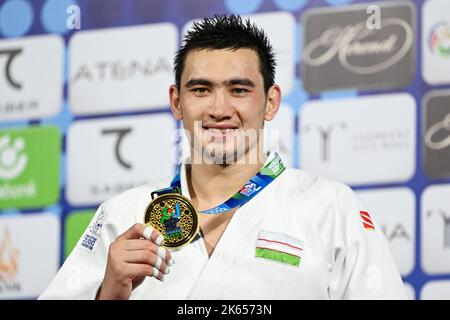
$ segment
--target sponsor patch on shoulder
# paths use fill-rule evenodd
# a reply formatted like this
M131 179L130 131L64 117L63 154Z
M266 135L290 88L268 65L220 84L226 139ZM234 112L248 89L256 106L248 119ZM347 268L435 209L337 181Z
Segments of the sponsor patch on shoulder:
M102 210L93 222L89 225L83 237L81 242L81 246L87 249L92 251L94 248L96 243L101 236L102 228L103 226L104 214Z
M362 220L362 223L365 229L368 230L374 230L375 228L372 219L369 214L368 212L364 211L360 211L360 216Z

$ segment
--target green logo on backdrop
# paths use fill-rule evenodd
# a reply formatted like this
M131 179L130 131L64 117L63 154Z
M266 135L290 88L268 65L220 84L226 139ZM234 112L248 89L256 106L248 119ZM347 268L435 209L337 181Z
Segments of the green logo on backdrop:
M75 211L70 213L67 217L65 221L65 259L69 255L76 244L81 237L88 226L94 215L96 211L90 210L85 211Z
M60 169L60 156L61 142L59 130L55 127L32 127L28 128L11 130L0 130L0 209L7 208L28 208L45 206L50 205L58 201L59 195Z

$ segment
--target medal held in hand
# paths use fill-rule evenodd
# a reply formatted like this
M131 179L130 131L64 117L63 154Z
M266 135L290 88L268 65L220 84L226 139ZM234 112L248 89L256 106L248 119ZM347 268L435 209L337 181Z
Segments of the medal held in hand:
M189 243L193 240L198 232L199 224L198 214L189 199L180 194L177 188L169 188L156 191L151 194L153 199L146 209L144 223L150 225L161 233L164 238L164 247L173 248L177 248Z

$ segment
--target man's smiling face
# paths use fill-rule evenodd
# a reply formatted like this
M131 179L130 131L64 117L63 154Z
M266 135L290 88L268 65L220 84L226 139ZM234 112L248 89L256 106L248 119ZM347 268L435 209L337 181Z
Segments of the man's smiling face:
M254 50L244 48L235 50L228 49L218 50L196 50L189 52L186 58L180 84L179 90L173 85L170 90L172 110L176 118L183 121L184 127L193 138L190 146L205 155L214 156L219 149L223 153L223 157L227 162L234 159L234 155L240 151L248 151L256 147L257 139L264 124L264 120L272 120L279 107L273 108L274 100L279 100L279 88L270 88L268 96L264 90L264 81L260 69L260 62L257 54ZM278 95L274 98L273 93L274 89Z

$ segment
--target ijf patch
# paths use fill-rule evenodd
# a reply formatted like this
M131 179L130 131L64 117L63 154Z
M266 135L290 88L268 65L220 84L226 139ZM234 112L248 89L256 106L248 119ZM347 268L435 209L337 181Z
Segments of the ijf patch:
M255 257L257 258L269 260L298 267L301 261L304 245L304 241L299 240L285 234L261 230L259 233L255 250Z
M82 239L81 246L87 249L92 251L94 248L97 241L101 236L102 226L103 228L104 215L102 210L97 217L93 221L89 226L84 234Z

